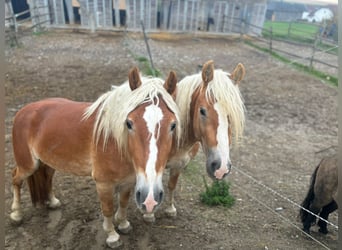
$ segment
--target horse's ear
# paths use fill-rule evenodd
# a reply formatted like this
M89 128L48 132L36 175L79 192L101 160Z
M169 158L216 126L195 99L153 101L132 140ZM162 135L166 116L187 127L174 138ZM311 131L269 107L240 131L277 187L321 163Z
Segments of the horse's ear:
M205 88L209 82L212 81L212 80L214 76L214 64L213 60L210 60L204 64L202 70L202 79L204 83Z
M132 91L133 90L137 88L141 85L141 81L139 71L137 67L132 68L129 72L128 77L129 81L129 85Z
M167 79L164 84L164 88L166 89L168 93L174 97L175 91L176 93L177 81L177 77L175 72L174 71L170 71L170 72Z
M245 68L243 64L241 63L239 63L235 68L231 74L230 76L231 80L233 80L236 86L237 85L243 80L243 79L245 75Z

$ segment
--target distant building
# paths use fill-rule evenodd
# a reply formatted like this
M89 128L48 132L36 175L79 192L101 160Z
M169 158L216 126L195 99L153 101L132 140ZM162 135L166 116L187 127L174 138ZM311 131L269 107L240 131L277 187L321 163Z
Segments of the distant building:
M282 2L276 1L268 1L266 13L266 20L277 21L287 21L285 22L293 21L301 19L303 14L306 10L306 6L303 4L295 3L291 3L280 1Z
M319 23L324 21L325 20L332 20L334 16L333 12L328 8L321 8L315 11L310 13L308 12L303 12L302 19L306 20L310 22L317 22Z
M11 2L13 11L16 14L21 13L29 9L29 6L27 1L23 0L14 0L8 1L6 0L6 2ZM24 19L30 17L30 13L28 12L24 14L23 14L18 17L18 19Z
M35 26L39 25L53 27L80 27L89 29L93 32L97 29L120 29L124 28L134 31L142 29L142 22L147 31L158 31L163 30L175 32L195 32L200 31L218 33L233 33L260 34L264 23L267 4L267 0L26 0L32 13L32 24ZM7 0L13 2L26 1L24 0Z

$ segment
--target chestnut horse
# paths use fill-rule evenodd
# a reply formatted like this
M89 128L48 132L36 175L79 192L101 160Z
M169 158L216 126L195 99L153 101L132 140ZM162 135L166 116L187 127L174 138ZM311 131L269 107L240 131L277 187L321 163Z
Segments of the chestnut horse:
M301 204L303 208L300 209L300 217L303 224L303 229L306 233L310 234L310 226L316 222L316 216L315 216L307 211L308 210L315 214L320 216L323 220L319 219L317 225L320 227L319 232L326 234L328 233L326 220L328 219L329 214L335 211L338 207L337 201L338 183L337 155L334 156L323 158L312 174L310 186L307 194L304 200ZM304 208L307 210L302 209Z
M101 207L104 218L103 227L108 234L106 241L109 247L116 247L120 245L119 234L115 231L113 223L113 193L115 188L120 188L120 205L115 215L119 223L119 230L128 230L130 225L126 218L126 209L131 188L135 184L136 205L143 211L149 213L153 212L161 203L163 196L162 175L171 151L177 146L180 132L178 108L171 95L175 91L177 82L175 74L171 71L166 82L158 78L141 78L137 68L133 68L129 74L129 81L100 96L94 103L76 102L60 98L47 99L29 104L18 111L15 117L13 127L13 149L17 166L13 171L13 198L11 219L15 221L22 221L22 215L20 204L20 190L24 180L28 179L32 202L46 204L51 207L60 207L60 202L55 196L52 190L52 179L55 170L71 173L80 176L92 176L96 183L96 189L101 203Z
M172 217L176 216L176 209L174 205L174 193L180 173L197 153L201 145L206 158L206 169L209 176L214 179L219 180L223 179L229 172L231 168L231 164L229 152L233 136L234 136L236 143L241 136L244 128L245 118L245 107L239 90L238 85L245 75L245 67L240 63L237 65L231 74L220 70L215 70L213 61L211 60L204 64L201 73L186 77L177 84L176 102L180 110L181 121L182 125L182 136L179 147L169 160L166 167L170 169L169 181L168 182L169 195L167 202L166 214ZM145 213L143 216L145 221L149 222L153 222L155 218L153 213Z

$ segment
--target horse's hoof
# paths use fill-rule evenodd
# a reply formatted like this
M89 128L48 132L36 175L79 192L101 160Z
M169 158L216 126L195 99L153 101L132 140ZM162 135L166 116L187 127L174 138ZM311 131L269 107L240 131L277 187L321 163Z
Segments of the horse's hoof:
M10 217L14 223L18 224L22 222L22 213L18 211L13 211L10 215Z
M155 221L155 217L153 213L149 213L151 214L144 214L143 217L144 221L148 223L154 223Z
M323 234L327 234L328 232L329 231L325 228L319 228L319 230L318 231Z
M302 229L304 233L305 232L307 234L311 235L310 230L311 229L304 228Z
M120 232L120 233L124 234L128 234L132 229L132 227L128 221L125 222L127 223L123 223L119 224L118 229Z
M165 212L168 217L172 217L173 218L177 216L177 211L174 207L170 207L170 208L165 209Z
M122 244L122 243L118 234L114 233L116 234L110 234L106 240L106 242L107 246L113 249L116 248L120 247Z
M55 209L61 207L61 202L56 198L52 199L48 204L48 207L51 209Z

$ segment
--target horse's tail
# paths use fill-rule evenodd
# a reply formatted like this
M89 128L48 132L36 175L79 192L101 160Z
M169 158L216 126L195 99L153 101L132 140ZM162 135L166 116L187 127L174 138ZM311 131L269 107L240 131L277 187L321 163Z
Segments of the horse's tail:
M302 207L304 207L300 209L300 218L303 223L304 223L309 213L305 210L303 208L304 208L308 210L311 204L315 197L314 191L314 187L316 179L317 172L319 167L322 164L320 163L315 169L311 177L311 181L309 189L306 196L301 205Z
M49 200L49 194L51 193L52 187L52 176L50 173L50 167L47 166L43 164L39 164L39 165L38 169L34 172L34 174L28 177L27 180L30 192L31 200L34 206L38 204L45 205Z

